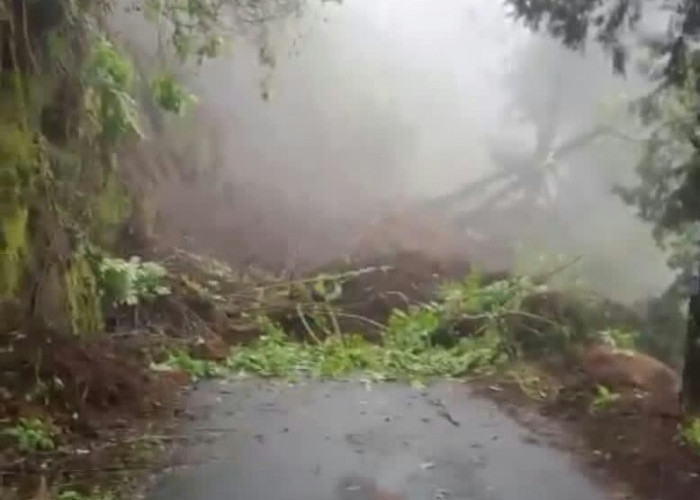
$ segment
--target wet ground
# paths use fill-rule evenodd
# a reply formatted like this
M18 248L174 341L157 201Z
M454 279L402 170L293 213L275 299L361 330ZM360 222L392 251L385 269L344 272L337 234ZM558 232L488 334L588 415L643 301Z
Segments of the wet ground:
M210 382L192 392L191 407L194 414L203 416L192 421L186 432L192 439L178 452L176 460L187 465L172 468L158 480L148 500L441 500L601 500L606 498L604 490L591 482L565 453L545 446L539 438L504 415L491 402L475 397L464 384L446 382L423 391L399 384L364 384L360 382L316 382L293 386L250 380L242 382Z

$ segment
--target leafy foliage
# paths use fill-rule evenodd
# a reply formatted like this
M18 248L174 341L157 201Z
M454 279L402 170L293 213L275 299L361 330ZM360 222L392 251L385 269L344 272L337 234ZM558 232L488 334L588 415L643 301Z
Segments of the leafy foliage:
M208 360L196 359L192 357L190 353L185 350L174 350L168 354L167 358L162 365L164 368L171 369L180 370L188 374L194 380L210 378L222 375L225 371L223 366L214 362Z
M604 329L599 333L600 339L606 344L616 349L629 350L633 350L637 347L639 334L638 332L626 329L616 328Z
M646 57L639 69L657 86L632 106L648 135L645 142L645 151L637 167L639 181L636 186L620 188L618 192L626 202L636 207L640 218L653 224L655 238L669 254L669 264L678 271L678 279L671 287L663 299L676 298L676 310L685 299L692 263L698 260L697 225L700 221L700 116L700 87L697 74L700 69L700 46L696 43L700 30L700 4L695 0L680 0L671 7L663 3L634 0L587 0L572 2L565 0L506 0L514 15L534 30L545 30L568 47L579 48L593 38L611 53L614 70L625 73L630 55L644 53ZM686 387L694 384L697 376L690 376L700 359L694 332L689 331L685 352L684 394L698 405L700 401L700 387ZM668 355L673 355L680 344L681 330L674 330L667 341L657 334L648 337ZM639 29L642 20L648 29L659 19L667 19L665 30Z
M114 495L108 492L94 491L90 493L83 493L72 489L70 490L65 490L58 494L55 500L114 500Z
M685 345L685 337L687 326L685 291L679 291L680 286L675 286L659 297L653 299L644 304L644 314L641 323L638 328L639 333L636 342L636 347L640 350L649 354L672 366L680 368L682 364Z
M563 0L507 0L515 16L534 30L544 30L570 48L581 48L588 40L595 40L611 52L615 69L624 72L629 53L633 50L647 53L657 69L647 73L649 79L659 81L660 85L647 95L633 102L630 106L648 132L644 147L644 154L637 167L638 186L617 188L625 201L636 207L641 218L654 224L654 233L661 244L668 236L681 235L687 230L688 223L700 220L700 213L696 202L699 186L695 167L698 161L698 105L700 98L697 74L700 51L687 40L700 31L700 10L694 0L682 0L673 14L667 32L656 37L634 36L637 26L647 16L651 18L660 14L655 6L635 0L587 0L580 2L570 2ZM676 251L672 248L671 264L676 268L679 264Z
M418 381L437 376L458 376L491 371L521 356L524 351L522 324L517 319L527 318L537 324L549 326L548 335L564 335L563 328L552 329L554 322L523 310L523 304L527 297L544 290L544 286L536 285L528 278L515 278L482 285L478 276L473 275L462 282L445 284L434 303L414 305L405 310L395 310L388 320L379 344L370 343L359 335L337 333L312 343L298 343L290 339L281 328L266 318L260 319L264 335L254 344L236 349L228 360L228 369L253 373L267 377L333 377L349 375L356 372L364 373L376 378ZM553 343L558 346L563 344L557 340Z
M620 399L621 395L615 392L603 385L596 385L595 396L591 402L590 411L593 412L605 410L609 407L616 401Z
M691 418L681 425L679 432L679 436L681 441L695 452L700 453L700 418Z
M684 57L692 47L685 38L695 35L700 27L700 10L694 0L681 0L673 11L673 19L663 37L642 39L629 36L638 26L645 16L653 17L660 14L659 10L663 8L638 0L584 0L573 2L566 0L507 0L506 4L511 7L513 14L533 30L543 30L570 48L581 48L588 40L595 40L611 53L614 70L621 72L626 70L631 48L629 41L642 42L660 58L666 60L665 75L670 79L684 71Z
M2 431L4 434L13 437L16 441L18 449L22 452L49 451L55 448L54 433L50 424L38 418L21 418L15 425Z
M90 119L95 135L101 139L107 146L112 147L126 134L133 133L140 137L143 135L138 122L138 114L136 102L130 93L134 78L134 71L130 62L111 42L104 38L99 38L93 45L89 59L84 71L84 78L86 87L85 98L86 113Z
M194 104L197 101L193 95L185 91L181 85L172 74L165 74L152 79L151 86L154 99L163 110L179 115L183 115L190 105Z
M688 224L700 219L700 214L692 197L696 184L694 173L698 158L693 142L696 132L697 109L700 105L700 95L696 92L697 82L696 71L689 71L683 84L649 96L634 104L644 123L652 128L641 160L636 169L640 182L634 187L619 187L618 192L626 202L636 207L640 218L653 224L655 238L662 244L677 233L678 237L671 240L671 265L676 268L682 267L687 260L683 256L687 238Z
M359 335L333 336L315 344L293 342L278 326L270 325L266 334L255 343L235 350L226 364L230 370L252 373L266 377L281 377L293 379L305 376L327 378L346 376L358 373L364 373L375 379L401 380L415 382L437 376L457 376L493 368L497 362L494 355L495 343L492 339L467 339L450 349L431 345L415 337L415 332L420 332L421 328L411 324L407 336L416 342L401 340L400 335L392 334L383 345L372 344Z
M127 261L123 259L106 257L99 263L99 270L100 288L106 300L113 305L126 305L133 306L145 301L150 301L170 293L170 289L162 283L167 275L167 270L162 266L153 262L142 262L139 257L133 257Z
M180 60L185 61L194 55L200 63L204 58L214 58L226 41L224 34L227 30L222 13L224 3L218 0L195 0L186 3L167 0L146 0L144 4L144 12L146 19L153 23L158 27L161 38L168 36L170 41L167 45L172 47Z

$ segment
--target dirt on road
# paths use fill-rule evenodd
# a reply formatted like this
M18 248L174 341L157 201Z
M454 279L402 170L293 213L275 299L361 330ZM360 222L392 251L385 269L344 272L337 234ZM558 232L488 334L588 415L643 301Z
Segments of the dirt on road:
M529 379L508 374L496 376L476 383L477 392L495 401L503 410L537 433L542 418L561 424L567 438L554 440L551 444L573 453L582 464L595 470L622 491L617 498L683 500L700 498L700 456L680 440L682 420L677 399L677 376L665 365L645 355L595 346L566 361L540 363L536 374ZM611 395L606 399L600 396L601 386Z

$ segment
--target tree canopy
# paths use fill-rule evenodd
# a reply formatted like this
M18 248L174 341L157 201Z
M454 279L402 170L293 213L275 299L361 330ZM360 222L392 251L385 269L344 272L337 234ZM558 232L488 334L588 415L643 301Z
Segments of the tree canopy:
M682 0L665 5L643 0L586 0L574 2L563 0L506 0L514 16L532 29L544 31L572 49L583 50L587 44L597 43L603 46L610 56L613 70L624 75L631 70L632 62L638 62L634 71L642 71L654 86L649 93L631 104L647 133L643 157L637 168L638 185L621 187L617 190L624 200L636 207L641 218L652 223L657 240L671 252L670 265L682 268L687 267L689 252L687 245L689 232L700 219L700 169L700 86L697 75L700 64L700 50L696 42L700 31L700 3L693 0Z
M532 29L545 31L568 47L581 50L590 42L601 44L610 54L614 71L623 74L629 71L631 60L646 60L639 67L655 86L649 93L631 104L647 133L644 152L637 167L638 181L636 186L622 186L617 189L624 200L637 208L639 217L652 224L655 237L669 252L669 264L680 270L679 278L667 294L677 300L686 296L688 277L699 257L698 246L700 215L700 81L697 74L700 69L700 2L691 0L663 3L640 0L505 0L512 7L514 15ZM700 300L697 293L691 293L690 310L685 350L682 399L687 410L697 412L700 408Z

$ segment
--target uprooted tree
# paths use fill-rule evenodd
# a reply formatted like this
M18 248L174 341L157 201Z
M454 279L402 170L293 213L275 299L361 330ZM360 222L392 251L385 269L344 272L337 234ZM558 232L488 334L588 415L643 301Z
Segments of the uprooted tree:
M545 31L569 48L580 49L588 42L600 43L611 56L613 70L619 73L629 72L634 64L656 85L652 91L634 103L633 107L647 131L645 150L637 169L639 180L638 186L619 188L623 199L637 208L639 216L652 224L657 241L670 253L669 264L681 271L679 283L687 283L692 263L698 256L693 235L694 225L700 221L698 167L700 160L700 87L697 76L700 65L700 53L695 42L700 32L700 4L694 0L682 0L668 5L640 0L586 0L579 2L560 0L505 0L516 16L533 30ZM686 410L693 411L700 409L700 334L691 317L686 347L682 394ZM644 19L666 20L666 29L654 34L637 28Z
M548 253L568 253L580 250L582 236L611 218L609 211L619 206L619 200L605 196L613 183L628 177L642 143L637 140L634 124L626 109L623 91L629 91L631 85L617 80L613 75L599 70L607 64L601 54L585 57L572 54L555 41L542 37L533 37L515 55L513 66L505 81L505 91L510 97L504 110L509 122L533 132L527 144L511 141L501 131L489 141L489 151L496 171L427 202L428 206L482 237L510 250L512 262L524 255L515 255L517 247ZM590 256L582 264L581 271L600 288L615 283L610 277L614 261L601 253L588 252ZM629 229L638 233L625 235L644 236L641 223ZM583 91L576 87L583 77L588 83ZM611 161L625 168L609 169Z

